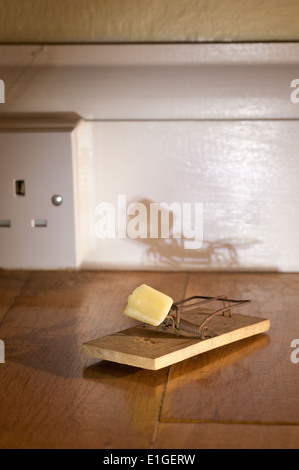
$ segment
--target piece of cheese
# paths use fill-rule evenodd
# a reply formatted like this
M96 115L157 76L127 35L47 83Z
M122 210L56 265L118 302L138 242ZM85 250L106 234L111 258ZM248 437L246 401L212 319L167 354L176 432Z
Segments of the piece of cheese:
M165 294L144 284L136 288L128 298L127 305L123 313L128 316L148 324L156 326L160 325L168 314L173 303L173 299Z

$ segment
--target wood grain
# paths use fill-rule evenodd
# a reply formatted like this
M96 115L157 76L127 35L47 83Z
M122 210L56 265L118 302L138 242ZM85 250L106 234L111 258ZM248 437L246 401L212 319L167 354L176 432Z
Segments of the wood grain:
M181 273L78 271L0 272L0 292L7 290L8 296L3 298L6 312L0 323L0 338L6 342L6 363L0 365L0 448L127 448L299 448L299 430L298 365L290 361L290 341L298 336L299 274L225 273ZM152 371L85 357L82 353L82 343L90 339L135 326L135 322L121 313L130 292L143 282L168 294L176 300L192 295L215 295L224 293L233 298L250 298L253 304L242 307L242 314L271 318L271 328L268 333L245 339L202 354L157 371Z
M244 344L252 348L252 354L242 356L242 345L229 345L218 350L211 351L203 355L175 365L171 369L161 415L161 421L190 421L198 423L225 423L299 425L299 401L298 392L299 384L298 365L291 362L290 355L292 350L290 346L291 341L299 335L299 319L298 274L281 274L204 274L194 273L190 275L186 296L197 294L216 295L224 289L229 296L252 299L252 303L243 307L248 313L252 312L256 315L267 316L271 321L271 329L269 333L269 344L262 347L252 339L248 339ZM191 377L189 381L177 381L187 373ZM235 360L231 361L232 353Z
M145 448L150 446L154 435L167 375L167 370L155 372L141 370L85 358L81 353L82 342L92 335L111 332L126 325L133 325L134 321L122 315L122 310L132 289L143 282L170 293L182 296L186 280L186 274L127 273L54 271L31 273L21 295L16 298L0 327L0 336L6 343L6 363L0 366L0 413L1 417L0 434L0 446L6 448L128 448L132 447Z
M0 322L20 292L29 275L29 272L23 271L12 271L14 272L7 271L0 271Z
M209 323L209 328L217 335L210 338L200 339L195 336L181 332L179 337L169 332L162 332L149 325L143 324L83 343L83 353L88 356L151 370L157 370L187 359L194 356L242 339L265 332L270 328L269 320L246 315L234 314L231 318L223 315L212 318ZM207 310L200 311L198 309L188 314L183 314L181 319L200 325L207 317Z
M299 433L299 426L260 425L256 424L239 424L229 423L225 424L215 423L215 424L184 422L172 422L166 423L160 423L159 430L155 443L155 447L159 449L298 449Z

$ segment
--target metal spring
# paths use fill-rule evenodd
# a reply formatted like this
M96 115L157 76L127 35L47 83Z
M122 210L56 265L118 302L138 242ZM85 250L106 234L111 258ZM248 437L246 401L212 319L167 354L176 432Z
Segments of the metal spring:
M215 336L214 332L209 331L208 327L203 324L199 325L184 319L180 319L179 329L182 331L193 334L200 337L202 339L206 339L204 338ZM177 333L178 335L178 330Z
M184 319L181 319L180 322L180 328L181 330L195 335L199 335L200 334L200 330L199 325L196 324L191 322Z

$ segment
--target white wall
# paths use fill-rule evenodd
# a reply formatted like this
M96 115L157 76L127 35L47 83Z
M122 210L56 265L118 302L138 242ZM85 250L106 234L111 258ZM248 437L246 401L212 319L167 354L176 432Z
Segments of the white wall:
M299 48L298 44L240 44L236 45L142 46L58 46L18 48L14 57L4 46L0 77L6 81L7 100L0 108L6 112L51 111L75 111L85 119L84 158L77 171L85 174L80 188L88 202L80 212L88 228L88 249L82 267L149 269L247 269L279 271L299 271L298 229L299 225L298 201L299 197L299 105L290 102L291 82L298 74ZM126 195L127 203L142 202L147 205L151 202L203 203L203 244L199 250L185 250L184 240L118 238L101 240L96 237L95 228L99 217L94 213L98 204L104 202L116 205L119 194Z
M117 205L118 194L126 194L128 206L132 201L153 202L203 203L204 216L203 220L204 244L200 250L184 249L184 240L130 239L96 240L93 248L86 260L87 265L113 267L160 266L164 268L187 269L203 268L289 270L298 270L299 251L298 236L299 230L298 201L299 163L299 126L297 121L251 121L149 122L118 122L93 124L94 144L97 154L94 177L94 206L103 200Z

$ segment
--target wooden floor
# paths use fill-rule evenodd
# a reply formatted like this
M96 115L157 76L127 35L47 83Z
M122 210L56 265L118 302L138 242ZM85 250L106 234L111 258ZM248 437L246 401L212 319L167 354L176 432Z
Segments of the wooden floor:
M188 449L211 448L299 448L299 364L291 362L291 341L299 337L299 274L122 272L47 271L0 271L0 338L5 342L5 364L0 364L0 448L9 448ZM85 357L82 353L82 343L136 324L136 321L121 314L129 295L140 283L146 283L178 300L194 295L226 295L239 299L251 299L252 303L241 308L243 313L270 318L271 326L270 332L211 351L157 371L151 371Z

